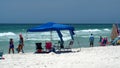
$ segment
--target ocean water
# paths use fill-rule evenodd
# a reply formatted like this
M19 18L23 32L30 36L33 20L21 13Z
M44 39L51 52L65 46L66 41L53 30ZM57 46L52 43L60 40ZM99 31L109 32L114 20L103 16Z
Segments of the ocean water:
M22 34L24 38L24 45L25 43L24 50L26 52L35 52L35 47L36 49L35 43L39 42L43 42L42 43L43 48L45 46L45 42L48 41L50 41L51 39L51 37L50 32L31 32L27 33L26 30L29 28L40 25L38 24L0 24L0 49L1 49L5 52L3 53L8 53L9 43L9 39L12 38L13 38L14 42L15 48L17 48L19 39L19 34ZM96 46L94 47L99 46L99 36L107 37L109 41L111 41L110 38L111 31L112 27L112 24L68 24L74 27L75 28L74 43L73 48L88 47L89 47L89 37L91 33L94 35L95 39L94 46ZM62 31L64 42L65 44L63 45L67 46L68 45L71 38L69 32L67 31ZM56 32L53 31L52 33L52 44L55 45L56 45L57 41L58 43L59 38ZM17 53L17 51L14 52Z

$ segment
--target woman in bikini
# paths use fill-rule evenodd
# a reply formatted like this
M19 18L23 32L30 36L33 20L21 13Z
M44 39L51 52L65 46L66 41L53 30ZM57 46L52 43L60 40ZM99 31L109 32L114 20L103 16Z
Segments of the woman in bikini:
M21 50L23 54L24 53L23 49L24 43L24 41L21 33L19 36L20 37L19 41L18 50L18 54Z

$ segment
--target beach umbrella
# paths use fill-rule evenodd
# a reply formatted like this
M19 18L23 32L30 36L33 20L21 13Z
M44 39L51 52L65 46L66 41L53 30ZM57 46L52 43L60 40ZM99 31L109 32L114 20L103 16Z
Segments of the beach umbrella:
M117 24L113 24L112 29L111 36L111 40L114 40L117 36L118 38L119 32Z

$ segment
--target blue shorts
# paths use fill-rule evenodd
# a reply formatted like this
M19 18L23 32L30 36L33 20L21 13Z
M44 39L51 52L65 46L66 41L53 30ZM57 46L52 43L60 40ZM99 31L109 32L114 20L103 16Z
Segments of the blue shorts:
M10 48L14 48L14 45L10 45Z

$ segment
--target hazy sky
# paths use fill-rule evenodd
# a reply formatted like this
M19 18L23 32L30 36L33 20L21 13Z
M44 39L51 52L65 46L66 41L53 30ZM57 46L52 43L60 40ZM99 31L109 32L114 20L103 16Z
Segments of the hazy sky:
M113 23L120 22L120 0L0 0L0 23L43 23L50 22L67 23Z

